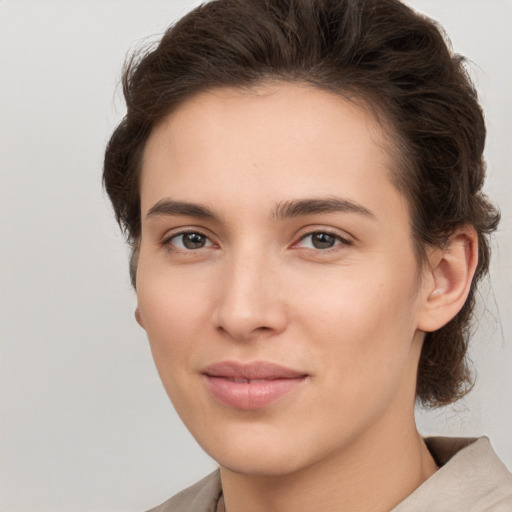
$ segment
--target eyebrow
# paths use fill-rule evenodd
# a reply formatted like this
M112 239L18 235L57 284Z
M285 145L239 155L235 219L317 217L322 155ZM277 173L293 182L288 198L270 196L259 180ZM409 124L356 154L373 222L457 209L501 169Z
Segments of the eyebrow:
M345 213L354 213L373 218L376 216L369 210L363 206L353 201L333 196L334 197L305 199L295 200L279 203L273 212L273 216L279 219L326 213L334 213L338 212Z
M169 199L162 199L150 208L146 216L147 219L152 217L163 216L187 216L209 220L219 221L219 216L214 213L211 209L203 205L191 202L177 201Z
M354 213L375 219L375 215L369 210L363 206L353 201L336 197L328 197L326 198L316 198L292 200L278 203L272 212L272 217L278 219L292 218L296 217L326 213ZM186 216L219 222L221 217L207 206L192 202L178 201L166 198L159 201L151 207L146 215L147 219L160 216Z

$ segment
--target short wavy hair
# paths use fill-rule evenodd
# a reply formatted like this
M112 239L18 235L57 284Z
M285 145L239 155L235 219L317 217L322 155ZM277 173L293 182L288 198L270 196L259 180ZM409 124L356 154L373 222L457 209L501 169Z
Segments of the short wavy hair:
M455 230L462 226L472 226L478 235L479 259L469 296L461 311L447 324L437 331L426 334L418 368L417 399L427 406L441 406L457 400L470 389L472 381L466 357L477 282L488 272L490 252L488 239L499 223L499 214L482 192L485 173L483 154L486 130L476 92L466 71L464 58L454 54L436 23L395 0L214 0L196 8L167 30L157 45L133 55L125 65L122 84L128 112L114 132L106 149L104 164L104 183L119 222L132 248L130 271L134 286L141 226L139 183L142 153L153 127L182 103L195 94L218 87L249 87L270 81L300 82L362 101L384 122L392 127L397 149L394 182L407 199L411 214L411 224L419 261L423 259L429 246L443 246Z

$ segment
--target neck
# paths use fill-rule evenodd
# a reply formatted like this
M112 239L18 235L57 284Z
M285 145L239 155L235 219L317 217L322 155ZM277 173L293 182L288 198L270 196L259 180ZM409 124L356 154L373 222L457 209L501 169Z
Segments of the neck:
M316 510L343 512L353 511L364 512L388 512L409 495L436 471L437 466L417 431L413 419L408 426L381 428L368 432L360 439L353 440L346 448L310 466L287 475L251 475L235 473L226 468L220 468L226 512L310 512Z

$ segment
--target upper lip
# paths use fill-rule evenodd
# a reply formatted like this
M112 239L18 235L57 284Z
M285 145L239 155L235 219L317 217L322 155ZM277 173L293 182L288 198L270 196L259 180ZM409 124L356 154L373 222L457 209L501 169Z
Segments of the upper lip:
M233 361L221 361L210 365L203 369L202 373L211 377L221 377L231 379L264 380L287 379L292 379L306 377L307 373L303 372L273 363L264 361L259 361L248 363L244 363Z

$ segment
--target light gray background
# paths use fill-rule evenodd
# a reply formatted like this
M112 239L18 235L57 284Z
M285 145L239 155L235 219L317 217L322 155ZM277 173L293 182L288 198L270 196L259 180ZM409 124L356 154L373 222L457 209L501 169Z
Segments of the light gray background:
M151 507L208 472L215 465L195 444L174 413L159 382L144 335L133 320L135 299L129 285L125 247L100 184L103 147L123 112L118 81L125 52L149 40L198 2L166 0L55 1L0 0L0 173L0 325L1 349L0 512L53 512L136 511ZM511 122L512 118L512 2L508 0L416 0L409 3L441 21L457 49L475 62L473 73L487 114L489 133L487 152L489 171L488 191L501 207L503 217L489 285L482 291L482 314L472 350L479 376L475 390L463 403L443 411L417 413L419 424L424 434L475 435L488 434L501 457L512 469L512 181L510 169L512 158Z

